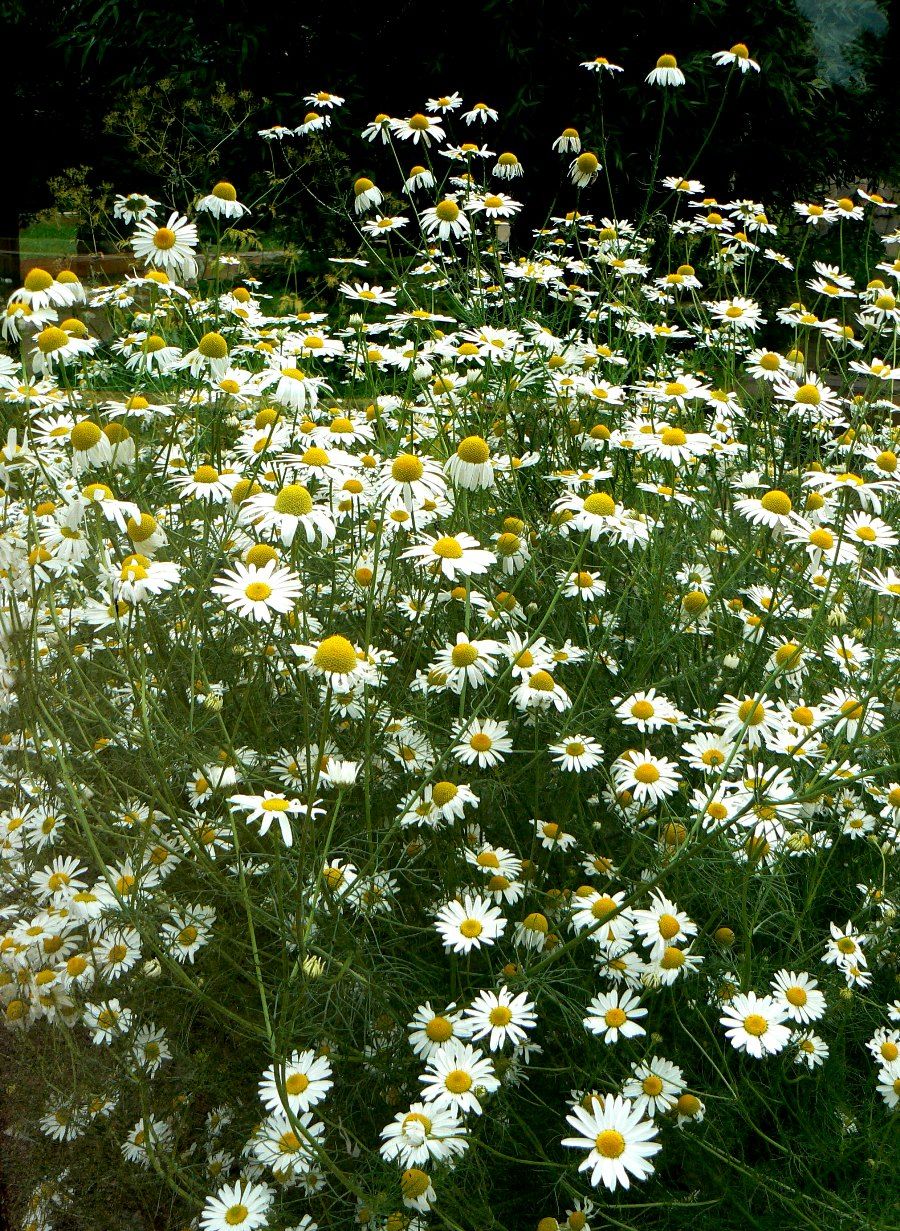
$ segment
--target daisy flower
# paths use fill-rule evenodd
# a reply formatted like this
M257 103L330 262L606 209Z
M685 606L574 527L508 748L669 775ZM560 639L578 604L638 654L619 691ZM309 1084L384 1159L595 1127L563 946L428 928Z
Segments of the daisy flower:
M468 1029L463 1025L462 1014L453 1004L443 1013L435 1013L430 1001L417 1008L412 1020L408 1025L409 1041L415 1055L428 1060L436 1051L454 1039L468 1037Z
M420 213L420 220L425 236L435 235L440 240L465 237L471 229L470 221L458 203L452 197L446 197L435 206L427 208Z
M416 163L409 171L403 185L404 193L409 194L415 191L434 188L436 182L433 173L425 167Z
M465 490L490 489L494 487L494 473L488 444L481 436L473 435L463 439L445 465L446 474L455 487Z
M434 459L409 453L402 453L391 459L385 459L380 466L377 488L380 497L390 503L401 502L407 509L414 511L442 499L446 491L446 485L440 466Z
M659 729L676 727L681 716L675 706L664 696L652 688L646 691L641 690L625 698L613 697L610 702L616 707L614 716L626 725L636 727L641 734L653 733Z
M774 530L786 529L792 522L794 515L793 503L787 493L778 489L773 489L766 492L760 497L748 497L737 500L734 507L739 514L754 525L761 525Z
M508 179L514 179L524 175L524 169L518 158L514 153L507 151L500 154L497 162L492 170L492 175L497 178Z
M240 477L236 472L230 471L221 472L214 466L204 463L197 467L191 474L177 475L171 479L172 484L184 497L205 501L210 504L223 504L231 501L233 491Z
M424 535L421 542L403 552L401 558L415 560L417 566L443 575L452 581L458 576L470 576L485 573L496 561L495 553L480 548L478 541L467 532L460 532L455 535L432 536Z
M273 1192L267 1185L240 1180L232 1184L223 1186L215 1195L207 1198L200 1220L201 1231L252 1231L267 1224L269 1211L273 1198Z
M753 748L766 743L777 734L782 721L778 708L763 696L747 696L739 698L727 693L725 700L715 711L714 724L722 729L722 740L731 742L746 741L748 747Z
M462 901L454 900L443 906L435 917L435 926L447 951L466 953L486 945L492 945L504 932L507 922L498 909L490 904L490 900L481 896L465 894Z
M541 668L526 675L516 686L513 692L514 703L521 711L555 709L560 713L571 707L572 701L564 687L557 682L549 670Z
M830 1049L827 1043L818 1035L812 1032L801 1032L793 1034L791 1042L796 1049L794 1058L795 1064L804 1065L810 1069L821 1066L830 1054Z
M321 132L326 128L331 126L331 116L312 110L305 114L303 121L294 131L297 136L304 136L313 133Z
M396 1162L407 1168L421 1166L430 1162L443 1163L463 1154L467 1148L466 1129L460 1120L457 1108L453 1105L441 1105L430 1101L412 1103L407 1112L399 1112L381 1132L382 1142L380 1152L385 1161Z
M354 283L342 282L338 289L348 299L381 305L396 306L396 291L387 289L379 285L372 286L368 282Z
M275 531L286 548L291 546L298 531L302 532L307 543L312 543L319 539L324 547L337 535L334 523L325 510L316 505L308 489L300 483L290 483L281 487L277 493L261 492L251 496L242 503L240 513L242 523L251 525L262 532Z
M483 1112L477 1091L491 1093L499 1088L500 1083L494 1072L493 1062L474 1047L461 1041L453 1041L430 1056L425 1072L418 1078L424 1087L422 1092L425 1100L439 1108L452 1107L462 1114L471 1112L479 1116Z
M638 996L628 990L614 990L595 995L587 1007L587 1013L583 1020L584 1027L591 1033L602 1038L606 1044L614 1044L621 1038L634 1038L647 1033L637 1020L647 1015L648 1010L641 1006Z
M663 54L658 59L655 67L646 77L646 83L666 87L678 87L684 85L686 80L683 72L678 66L676 58L670 54Z
M333 1085L331 1062L324 1056L317 1056L313 1050L300 1052L294 1051L285 1061L267 1068L259 1084L259 1097L269 1112L282 1111L285 1107L295 1114L303 1114L324 1100Z
M760 69L760 65L750 58L749 51L746 45L742 43L737 43L728 50L714 53L711 58L716 65L725 67L735 65L743 75L752 70L758 73Z
M463 764L477 764L480 769L491 768L501 763L513 747L513 742L508 736L508 723L490 719L474 720L459 730L457 737L458 741L453 747L453 755Z
M674 762L664 757L656 757L646 749L642 752L631 750L621 755L613 764L612 771L618 792L629 791L637 803L649 802L653 806L664 798L677 792L681 776Z
M796 973L786 970L779 970L770 983L774 999L781 1004L790 1020L804 1025L816 1021L824 1015L826 1007L825 995L818 989L818 982L806 973Z
M574 158L569 167L569 176L577 188L589 187L597 178L602 167L597 155L590 151L583 151Z
M498 113L496 109L492 108L483 102L478 102L469 111L462 113L462 118L467 125L479 122L486 125L490 121L498 121Z
M307 813L306 807L300 800L289 798L282 794L266 790L262 796L256 795L236 794L229 797L229 802L237 808L247 813L245 819L247 823L260 821L260 836L265 836L275 819L278 823L284 844L289 847L293 845L293 834L290 817Z
M116 195L113 206L113 216L118 219L127 223L136 223L154 215L155 209L161 204L145 194L132 193L125 196L120 194Z
M289 1116L283 1110L268 1116L253 1138L253 1153L258 1160L279 1174L296 1174L305 1170L316 1157L317 1148L321 1149L320 1140L326 1130L321 1122L315 1120L311 1112Z
M658 1129L652 1120L643 1118L642 1112L628 1099L615 1094L592 1098L590 1111L579 1103L574 1105L566 1120L577 1135L562 1139L562 1146L589 1151L579 1166L579 1172L589 1171L592 1186L604 1185L610 1192L619 1187L630 1188L632 1179L643 1180L653 1173L653 1167L649 1160L663 1148L656 1140Z
M673 1107L684 1090L684 1076L680 1067L662 1057L653 1056L651 1060L636 1065L631 1076L623 1085L623 1095L633 1101L636 1109L642 1113L654 1116L668 1111Z
M870 938L866 935L858 933L852 923L848 921L843 931L834 921L829 924L830 936L822 960L827 964L833 964L843 970L851 964L866 966L864 947Z
M736 995L727 1004L719 1020L725 1028L725 1033L735 1049L746 1052L757 1059L781 1051L790 1040L790 1028L783 1023L788 1016L787 1007L771 996L759 996L753 991Z
M286 567L279 567L276 560L270 560L262 566L248 565L238 562L232 570L227 570L211 589L230 611L260 623L271 623L277 615L291 612L303 589L302 583L298 575Z
M426 148L434 142L438 144L444 140L446 136L445 131L439 122L421 113L417 113L404 120L397 119L390 121L392 131L402 140L410 140L415 144L421 143Z
M164 226L157 227L151 218L145 218L139 222L131 241L135 256L154 268L162 270L168 274L190 278L196 275L197 267L194 252L198 243L197 227L174 210Z
M354 198L354 213L363 215L368 209L377 207L383 202L383 194L373 181L365 177L360 177L353 184Z
M475 1042L487 1037L489 1050L494 1051L501 1049L507 1041L516 1046L527 1038L527 1032L536 1026L535 1005L524 991L514 997L504 985L498 992L482 991L466 1010L465 1024L469 1035Z
M220 181L212 188L211 192L197 203L197 212L208 213L216 219L225 219L231 221L239 219L250 212L248 208L239 202L237 198L237 193L233 185L227 181Z
M438 673L444 678L447 688L456 693L460 693L466 684L473 688L481 687L487 678L496 674L501 647L500 642L488 639L471 639L463 632L459 632L454 645L442 648L435 657L429 669L433 673Z
M549 745L550 758L565 771L578 773L595 768L602 760L601 754L602 750L598 742L591 737L578 734L565 737L556 743Z
M605 583L597 572L590 570L582 570L559 574L559 579L563 584L562 597L571 598L579 598L585 602L594 602L603 597L606 593L607 588Z
M553 150L559 153L566 154L572 153L577 155L581 150L581 140L580 135L577 129L570 127L566 127L557 139L555 139L552 146Z
M652 907L645 909L634 909L631 913L635 929L642 937L644 945L651 950L651 957L656 958L660 957L668 945L684 943L697 934L697 925L659 890L651 892Z
M612 74L623 71L622 67L612 63L604 56L598 56L593 59L581 62L579 66L591 72L601 74L605 72Z

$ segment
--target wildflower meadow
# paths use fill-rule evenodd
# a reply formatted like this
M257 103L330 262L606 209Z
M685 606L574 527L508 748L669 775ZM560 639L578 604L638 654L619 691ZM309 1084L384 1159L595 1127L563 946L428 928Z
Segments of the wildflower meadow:
M900 416L900 215L887 194L853 186L774 209L755 199L714 199L690 167L667 164L666 111L691 82L672 54L640 69L596 57L575 66L608 102L623 71L642 78L661 122L642 204L620 217L603 128L560 131L554 210L537 226L520 216L536 186L497 109L456 93L419 100L409 116L363 115L326 89L307 95L303 123L258 131L273 161L303 142L340 150L352 171L330 203L353 242L329 260L330 289L302 300L252 275L237 239L257 207L242 200L241 165L197 198L159 201L124 183L109 220L130 260L120 279L31 266L0 317L0 1008L4 1065L3 1168L17 1177L13 1226L24 1231L599 1231L606 1228L898 1228L900 992L897 926L900 837ZM739 43L711 57L723 90L766 89L754 51Z

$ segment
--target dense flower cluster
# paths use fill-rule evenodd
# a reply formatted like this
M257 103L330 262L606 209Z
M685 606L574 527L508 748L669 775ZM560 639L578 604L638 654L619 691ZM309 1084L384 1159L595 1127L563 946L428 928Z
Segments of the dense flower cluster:
M870 195L805 205L776 226L759 201L713 201L697 181L668 175L659 188L673 215L666 229L577 210L552 219L517 258L497 235L522 206L495 186L528 173L516 156L479 145L498 114L450 94L403 120L380 115L364 132L373 164L382 146L423 159L404 179L408 214L381 213L391 199L369 173L351 185L360 255L340 259L337 303L320 311L280 307L257 282L215 269L198 285L200 231L245 214L231 183L216 183L191 220L143 195L118 199L140 268L116 285L86 289L73 274L31 270L5 310L0 380L9 432L0 454L2 756L0 1006L17 1051L66 1058L39 1087L31 1125L52 1151L23 1226L46 1231L79 1207L77 1152L88 1145L127 1160L125 1192L171 1183L180 1228L529 1227L590 1231L611 1191L623 1224L622 1190L689 1192L698 1159L740 1179L816 1101L819 1133L867 1150L900 1100L900 1026L895 939L900 811L897 718L900 484L891 382L899 377L900 268L857 223L890 204ZM602 162L567 128L556 144L574 190L598 191ZM791 1150L791 1173L820 1226L830 1207L812 1151ZM324 140L343 98L320 91L297 134ZM813 238L801 264L770 246L795 226ZM787 1165L776 1150L765 1184L788 1204ZM716 59L742 76L759 67L740 44ZM670 89L686 79L666 55L647 80ZM602 57L583 65L599 77L621 71ZM843 266L826 245L840 231Z

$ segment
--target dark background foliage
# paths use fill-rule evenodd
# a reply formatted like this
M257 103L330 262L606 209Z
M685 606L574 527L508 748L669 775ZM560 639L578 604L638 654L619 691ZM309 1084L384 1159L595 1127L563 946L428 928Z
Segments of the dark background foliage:
M884 185L900 182L900 13L891 14L889 0L583 0L459 0L441 5L418 0L309 0L298 6L261 6L253 0L60 0L50 7L21 0L0 0L7 11L7 115L17 117L11 133L14 189L4 195L0 234L10 234L12 213L26 216L53 204L48 182L75 166L86 183L111 183L117 191L165 191L164 178L111 116L142 91L145 102L164 84L166 98L200 148L213 146L223 116L205 102L224 90L251 114L244 138L222 152L221 170L244 183L265 163L254 129L273 123L298 124L307 110L301 95L322 88L347 95L348 119L357 130L378 111L407 116L435 93L460 90L468 104L481 99L502 110L502 129L489 129L482 138L518 153L530 172L528 197L543 213L552 205L560 170L549 144L568 123L597 143L597 78L576 68L579 61L602 53L626 68L621 77L602 82L610 169L620 210L643 194L659 123L660 93L642 82L661 52L673 52L689 75L687 88L669 92L670 114L661 173L693 173L717 196L754 196L769 201L864 177ZM709 52L745 41L764 72L729 87L713 136L696 156L721 104L724 75L710 64ZM376 153L359 143L357 173Z

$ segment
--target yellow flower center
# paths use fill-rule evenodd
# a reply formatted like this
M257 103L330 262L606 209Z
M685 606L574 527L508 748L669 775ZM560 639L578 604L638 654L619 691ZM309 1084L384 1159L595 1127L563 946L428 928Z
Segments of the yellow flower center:
M304 1093L310 1085L310 1080L306 1074L302 1073L293 1073L285 1080L285 1089L288 1094L294 1096Z
M463 439L457 447L457 456L464 462L476 465L481 465L488 461L490 454L489 447L484 439L474 434Z
M663 54L658 58L656 67L662 69L672 69L677 67L677 60L672 54Z
M595 154L589 151L585 151L578 156L576 160L577 171L583 175L594 175L598 171L600 166L599 161Z
M456 785L448 781L442 781L435 784L432 790L432 799L436 806L443 807L454 799L459 793Z
M590 494L584 501L583 504L584 511L595 516L608 517L613 515L615 511L615 501L607 493L599 492Z
M793 508L790 497L784 492L776 488L765 493L760 501L761 507L767 512L780 516L786 516L790 514Z
M436 1016L429 1021L425 1027L425 1033L429 1040L437 1043L441 1043L445 1042L451 1038L453 1034L453 1027L452 1022L445 1017L441 1016Z
M96 446L102 437L102 431L98 425L89 420L82 420L73 427L69 437L73 447L76 451L87 451Z
M594 918L598 920L602 920L607 918L617 910L617 906L613 898L607 895L596 898L591 907L591 913Z
M684 431L678 428L672 427L665 429L661 434L660 438L663 445L668 446L683 446L686 442L687 437Z
M607 1129L600 1132L595 1139L595 1148L600 1155L608 1159L620 1158L626 1147L625 1137L619 1131L612 1129Z
M463 555L463 549L455 537L449 536L443 536L436 541L432 549L434 554L440 558L445 559L461 559Z
M249 1214L249 1209L244 1205L239 1203L231 1206L227 1209L224 1215L224 1221L229 1226L238 1226L245 1222Z
M665 913L659 916L658 925L659 933L662 938L666 940L671 940L680 932L680 925L676 917L667 913Z
M52 285L54 280L52 275L46 270L39 268L34 268L27 273L24 282L24 288L31 293L37 293L45 291Z
M279 491L274 502L274 509L276 513L300 517L307 516L313 509L313 500L307 488L299 484L288 484Z
M414 1200L426 1193L430 1187L431 1181L427 1173L417 1168L410 1168L403 1172L400 1183L403 1196L409 1200ZM406 1225L406 1218L401 1221ZM388 1218L388 1224L392 1221ZM398 1230L400 1225L398 1222Z
M63 348L68 343L69 338L65 331L55 326L48 326L37 335L36 342L38 349L44 354L48 354Z
M786 990L785 994L786 998L791 1005L796 1007L800 1007L806 1004L808 999L808 994L802 987L796 986L792 986Z
M265 601L271 596L272 588L266 582L260 581L255 581L248 584L245 588L245 595L250 601L255 602Z
M761 1014L749 1014L744 1018L743 1025L746 1033L754 1037L760 1037L764 1035L768 1028L768 1022Z
M491 1009L488 1016L492 1026L499 1027L505 1027L512 1021L513 1013L506 1005L498 1005Z
M201 338L197 348L202 356L215 359L221 359L228 355L228 346L226 340L221 334L214 332L208 332Z
M351 642L346 638L340 635L332 635L322 641L316 650L313 661L315 665L323 671L330 674L349 674L355 670L358 664L357 654Z
M658 781L660 777L660 771L651 763L645 762L634 768L634 776L637 781L643 784L652 784Z
M454 667L461 668L465 668L473 664L479 657L479 652L477 648L470 643L463 642L455 645L451 653L451 659Z
M614 1007L609 1009L605 1012L604 1019L607 1026L615 1029L621 1027L627 1020L627 1015L620 1007Z
M458 219L460 212L459 206L448 198L441 201L435 208L435 213L438 219L444 222L454 222Z
M651 1097L655 1097L662 1093L663 1087L663 1082L657 1075L649 1074L642 1082L642 1089L645 1094Z
M702 613L709 605L709 601L706 595L701 591L692 591L685 595L682 601L682 606L687 613L692 616L696 616Z
M209 485L218 482L219 478L219 473L216 468L207 464L203 464L194 471L193 480L196 484L205 485Z
M740 722L749 726L754 727L760 724L764 721L766 714L765 709L762 703L752 698L748 698L739 706L738 713L738 718Z
M553 692L555 688L555 683L551 674L545 670L540 670L531 675L529 682L529 686L532 690L540 692Z
M701 1104L699 1099L695 1096L688 1094L682 1094L678 1099L676 1105L677 1112L681 1115L691 1117L698 1115L701 1110Z
M459 1069L454 1069L449 1072L445 1079L445 1088L454 1094L461 1094L466 1092L471 1089L472 1083L472 1078L466 1071Z
M233 202L237 200L237 194L233 185L226 181L220 181L212 189L211 195L222 201Z
M164 251L172 249L175 245L177 241L177 236L174 230L167 227L159 227L155 233L152 240L153 245L159 250Z

